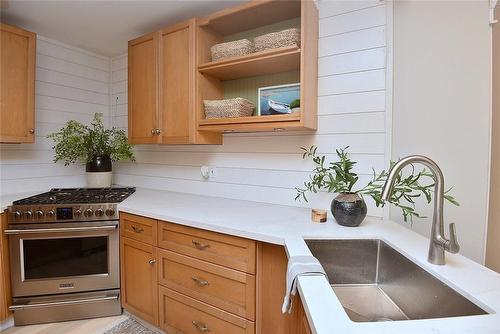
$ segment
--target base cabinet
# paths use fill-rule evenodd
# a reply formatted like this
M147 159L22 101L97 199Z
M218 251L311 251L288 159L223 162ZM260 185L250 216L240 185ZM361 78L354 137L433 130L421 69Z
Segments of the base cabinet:
M157 283L156 258L155 249L153 246L131 239L122 236L120 241L121 251L121 283L122 305L126 310L144 320L156 326L158 325L158 296Z
M205 332L215 334L311 334L300 300L296 297L292 314L281 314L281 306L285 292L285 280L288 260L283 246L273 245L242 238L180 225L125 213L120 213L122 288L122 306L129 312L171 334L192 334Z
M0 321L2 321L9 317L11 313L8 308L11 304L10 274L9 263L9 251L8 240L7 236L3 232L7 225L7 214L3 212L0 216L0 259Z
M301 300L297 295L293 301L292 313L283 314L281 311L283 300L286 290L286 275L288 260L284 247L265 243L261 243L258 255L258 276L259 284L258 307L260 310L260 319L258 322L258 329L257 333L264 334L302 334L298 325L299 308L296 300Z
M296 329L297 327L297 333L295 334L312 334L312 330L311 329L301 301L300 298L297 298L296 305L296 314L297 312L296 318L297 324Z

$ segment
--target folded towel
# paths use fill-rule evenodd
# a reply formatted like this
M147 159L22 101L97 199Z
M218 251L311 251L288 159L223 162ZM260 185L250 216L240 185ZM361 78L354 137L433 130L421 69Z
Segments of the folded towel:
M292 304L292 297L297 294L297 277L300 276L322 275L326 276L324 269L316 258L312 256L293 256L289 258L287 269L286 280L286 294L284 298L282 309L283 314L287 312L291 314Z

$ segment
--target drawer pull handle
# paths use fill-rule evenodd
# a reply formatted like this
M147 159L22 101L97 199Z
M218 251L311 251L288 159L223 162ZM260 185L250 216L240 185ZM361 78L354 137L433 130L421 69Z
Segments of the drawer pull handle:
M145 230L141 227L139 227L137 226L133 225L131 226L134 232L136 233L140 233L144 231Z
M196 240L192 240L192 244L199 250L205 250L205 249L210 247L210 245L208 244L204 244L197 241Z
M192 323L195 328L200 332L208 332L212 331L203 323L199 322L193 320Z
M210 284L207 280L202 279L195 276L194 277L193 275L192 280L200 286L206 286Z
M153 260L149 260L149 264L152 265L156 263L156 259L151 259Z

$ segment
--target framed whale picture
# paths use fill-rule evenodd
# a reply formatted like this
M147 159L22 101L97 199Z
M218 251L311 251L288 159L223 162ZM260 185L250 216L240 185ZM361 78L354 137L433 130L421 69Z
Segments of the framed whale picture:
M300 83L295 83L293 84L288 84L275 86L271 86L258 88L258 106L257 115L263 116L272 115L291 114L295 112L300 112Z

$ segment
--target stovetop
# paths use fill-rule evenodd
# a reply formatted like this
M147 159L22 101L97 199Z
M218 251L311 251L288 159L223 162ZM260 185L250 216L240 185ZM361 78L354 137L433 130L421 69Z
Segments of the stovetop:
M54 188L47 192L12 202L15 205L43 205L66 204L73 204L77 203L82 204L113 203L119 203L135 192L135 187L114 187L110 188Z
M121 202L136 191L134 187L112 187L110 188L55 188L47 192L16 201L8 209L9 213L8 218L8 224L36 224L68 222L91 222L109 220L118 220L117 203Z

